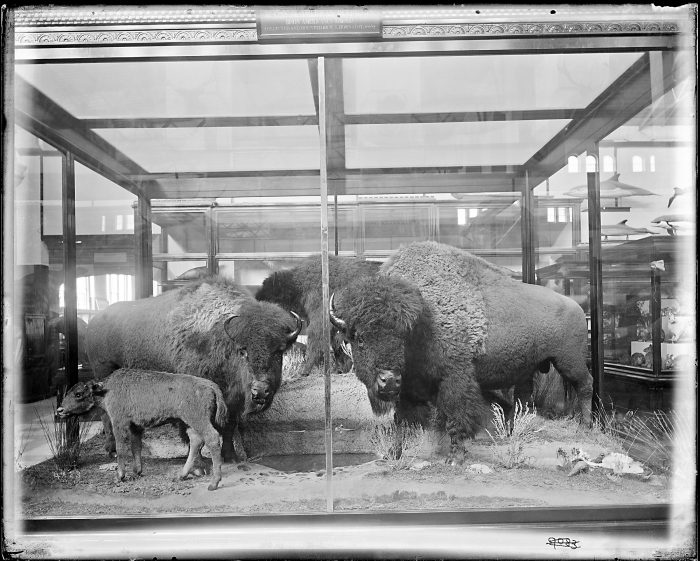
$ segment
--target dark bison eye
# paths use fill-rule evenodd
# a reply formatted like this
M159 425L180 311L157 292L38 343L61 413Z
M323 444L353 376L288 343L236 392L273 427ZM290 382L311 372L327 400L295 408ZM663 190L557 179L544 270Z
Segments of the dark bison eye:
M358 348L363 348L364 346L364 340L361 336L357 336L356 341Z
M246 348L240 348L238 351L239 356L245 359L249 358L248 357L248 353Z
M81 398L82 396L82 392L76 392L75 395L76 398Z

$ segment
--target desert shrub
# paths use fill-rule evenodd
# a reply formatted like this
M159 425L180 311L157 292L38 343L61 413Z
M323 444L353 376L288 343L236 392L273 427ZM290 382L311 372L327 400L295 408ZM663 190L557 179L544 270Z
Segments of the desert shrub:
M510 469L524 465L528 462L529 458L525 454L526 445L536 439L537 434L541 429L542 421L538 418L535 410L530 411L528 404L523 405L518 399L514 406L512 424L505 414L501 406L495 403L491 404L494 429L494 434L487 430L493 444L494 461L503 467Z
M57 474L63 474L77 467L80 457L81 448L87 438L91 423L80 423L77 418L61 419L57 417L55 408L52 409L51 420L44 420L35 409L35 413L51 454L53 463Z
M632 452L641 462L652 465L664 472L668 473L672 470L673 448L674 438L679 442L694 442L695 428L690 421L673 412L656 411L650 414L631 413L626 416L625 421L616 428L616 438L622 442L626 453Z
M388 461L389 465L396 470L407 469L411 465L423 446L425 438L425 431L420 425L403 423L398 425L393 422L375 425L370 438L370 442L379 457Z

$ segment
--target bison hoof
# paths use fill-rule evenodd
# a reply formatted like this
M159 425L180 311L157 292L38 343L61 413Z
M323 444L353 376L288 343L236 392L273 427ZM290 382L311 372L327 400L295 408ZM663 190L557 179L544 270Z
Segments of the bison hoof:
M218 482L215 483L213 482L209 484L207 488L210 491L216 490L218 487Z
M237 469L243 471L250 471L251 469L252 468L248 465L244 463L240 463L239 465L238 463Z

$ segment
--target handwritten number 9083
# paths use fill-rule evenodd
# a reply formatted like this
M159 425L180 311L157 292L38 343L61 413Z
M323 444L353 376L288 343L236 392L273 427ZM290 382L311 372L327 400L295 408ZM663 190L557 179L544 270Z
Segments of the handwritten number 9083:
M575 540L568 538L559 538L549 537L547 543L549 545L556 549L558 547L566 547L572 549L577 549L582 547L579 540Z

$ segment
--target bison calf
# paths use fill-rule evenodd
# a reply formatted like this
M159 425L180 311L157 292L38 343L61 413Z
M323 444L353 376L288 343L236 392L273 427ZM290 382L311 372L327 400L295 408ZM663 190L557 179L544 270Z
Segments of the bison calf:
M213 466L209 490L215 490L221 480L221 447L218 430L214 426L222 427L227 419L227 410L221 391L215 383L205 379L189 375L134 369L119 369L101 382L92 380L74 385L67 393L56 413L61 417L83 414L95 407L100 408L109 416L116 439L117 473L119 480L124 480L127 443L131 446L134 473L140 475L142 470L141 453L143 430L175 420L180 420L186 424L189 438L189 454L181 473L183 480L192 470L196 459L200 457L201 447L206 444L211 453Z

